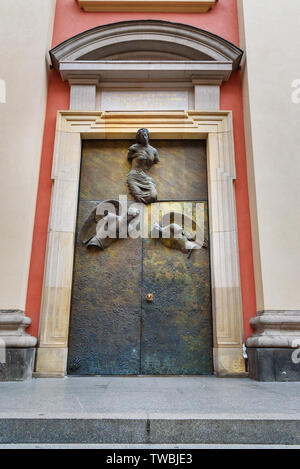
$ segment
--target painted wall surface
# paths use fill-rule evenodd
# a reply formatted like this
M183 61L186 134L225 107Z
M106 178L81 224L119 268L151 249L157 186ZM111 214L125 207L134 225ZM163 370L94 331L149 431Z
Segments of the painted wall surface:
M300 141L300 79L299 52L300 4L299 0L289 0L288 4L279 0L264 0L262 9L261 0L239 0L240 29L242 45L246 50L246 63L243 67L243 84L249 182L254 253L255 275L258 310L300 310L300 255L299 242L300 220L300 159L299 155Z
M0 226L1 237L0 248L0 309L25 309L32 240L43 133L47 94L47 83L48 67L45 54L50 44L55 7L55 0L16 0L12 1L0 0L0 15L1 19L0 36L0 77L2 92L0 98L0 217L1 221Z
M27 300L27 312L33 321L31 331L35 336L38 331L38 323L41 299L44 261L46 244L51 192L51 182L50 178L52 161L56 114L58 110L69 109L69 85L62 82L58 73L52 69L50 76L47 109L40 175L32 253ZM87 13L82 11L74 0L57 0L53 39L52 46L56 45L78 33L97 26L124 20L143 19L160 19L188 24L205 29L217 34L238 45L239 41L238 18L236 0L220 0L214 9L205 14L147 13ZM250 222L245 145L244 135L243 112L241 77L239 72L233 74L230 81L222 86L221 97L221 109L232 109L233 113L236 151L237 180L236 185L237 207L243 304L246 337L250 335L249 318L255 315L256 309Z

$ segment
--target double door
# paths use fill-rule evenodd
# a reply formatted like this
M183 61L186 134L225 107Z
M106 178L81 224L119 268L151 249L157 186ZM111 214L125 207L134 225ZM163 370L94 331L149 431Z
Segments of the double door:
M212 337L209 250L209 243L206 248L193 250L190 255L150 237L151 223L160 221L163 214L178 211L186 202L192 219L200 212L205 238L208 239L207 188L205 142L185 140L155 140L151 143L159 151L160 163L151 169L151 175L155 180L158 192L158 203L143 207L144 220L149 219L149 236L117 240L104 251L89 250L82 244L79 233L85 219L100 201L117 198L126 193L126 175L130 168L127 162L127 151L132 142L124 140L94 141L83 142L82 164L76 241L69 345L68 374L79 375L198 375L212 373Z

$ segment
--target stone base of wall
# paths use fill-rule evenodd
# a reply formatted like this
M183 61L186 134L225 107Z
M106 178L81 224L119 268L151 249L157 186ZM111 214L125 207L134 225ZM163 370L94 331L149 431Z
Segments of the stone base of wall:
M5 351L5 362L0 363L0 381L24 381L32 378L33 371L35 358L35 348L7 348Z
M283 382L300 381L300 350L296 349L282 348L247 348L249 374L250 378L259 381L271 382L274 381Z

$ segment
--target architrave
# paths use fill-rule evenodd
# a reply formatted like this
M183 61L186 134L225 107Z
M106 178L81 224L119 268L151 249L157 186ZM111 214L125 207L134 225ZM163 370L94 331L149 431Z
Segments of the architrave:
M207 147L210 235L211 274L214 350L214 371L218 376L239 375L245 373L245 364L243 356L243 326L235 198L234 181L236 176L233 138L232 115L230 111L217 111L205 112L191 111L169 112L165 111L149 112L100 112L58 111L52 174L53 185L44 277L40 324L39 343L36 368L38 376L62 376L66 375L68 346L69 324L78 193L79 189L81 154L81 143L83 139L134 139L138 127L148 127L152 139L206 139Z

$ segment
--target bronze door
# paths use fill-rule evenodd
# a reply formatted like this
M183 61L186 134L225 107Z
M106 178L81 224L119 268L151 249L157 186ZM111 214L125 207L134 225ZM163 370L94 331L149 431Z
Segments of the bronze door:
M127 151L132 142L127 140L83 142L83 148L75 256L69 344L68 373L74 375L196 375L212 373L212 340L209 248L192 251L190 256L178 250L171 249L155 239L147 238L117 240L105 251L88 251L78 236L84 221L95 206L102 200L115 199L121 194L126 194L126 176L128 172ZM208 237L206 157L205 142L188 140L168 141L155 140L154 143L159 152L161 164L154 168L152 174L156 182L158 193L158 202L152 205L152 209L159 205L166 212L182 202L190 202L192 207L201 206L206 237ZM144 217L148 214L150 206L144 206ZM148 293L153 301L146 300Z

